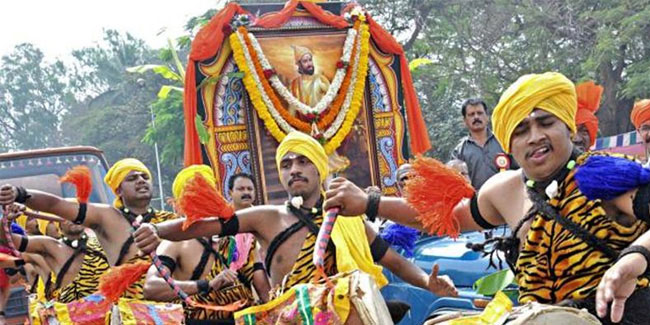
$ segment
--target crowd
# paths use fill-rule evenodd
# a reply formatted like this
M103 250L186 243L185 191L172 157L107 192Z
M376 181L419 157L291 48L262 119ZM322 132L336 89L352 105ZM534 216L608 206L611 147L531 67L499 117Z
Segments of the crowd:
M350 324L375 319L399 320L398 301L366 300L351 293L353 284L371 294L388 282L382 273L383 266L410 284L444 297L458 295L451 278L439 274L437 265L429 275L403 257L369 224L379 218L421 231L432 231L421 218L423 212L407 201L410 180L421 176L409 163L400 167L395 175L400 193L407 196L383 197L380 191L361 189L345 178L330 178L327 155L319 142L304 133L292 132L278 145L275 158L280 181L290 199L283 205L254 205L255 191L252 175L234 174L226 184L235 212L201 220L183 228L184 216L151 208L152 177L148 167L130 157L114 163L104 179L118 198L110 205L71 201L47 193L6 184L0 188L0 204L6 205L12 219L20 217L26 207L63 217L58 238L56 229L41 231L27 221L27 234L12 233L12 242L23 254L22 260L0 262L8 270L24 270L29 284L43 299L70 302L96 292L100 275L111 268L140 261L151 262L150 251L155 253L181 289L202 304L237 307L238 315L259 320L288 318L287 309L277 309L290 303L302 306L300 290L304 290L309 312ZM462 175L460 182L470 182L477 194L454 203L452 216L462 231L491 229L506 224L512 231L510 237L498 239L518 282L520 303L533 302L567 305L586 309L606 323L642 324L650 321L645 310L650 304L650 232L650 172L631 157L589 151L596 139L598 127L597 111L603 89L590 82L576 86L561 73L525 74L505 91L492 113L481 99L467 99L460 109L468 134L454 149L446 166ZM183 303L152 264L148 272L126 290L124 298ZM232 324L235 318L232 310L213 310L184 305L186 324ZM323 270L312 263L319 232L328 209L338 207L340 216L331 230L331 244L325 249ZM174 198L182 198L188 182L197 177L207 180L206 186L218 186L210 166L194 165L181 170L173 184ZM646 147L646 159L650 149L650 99L637 102L630 116ZM323 272L335 283L318 287L311 282Z

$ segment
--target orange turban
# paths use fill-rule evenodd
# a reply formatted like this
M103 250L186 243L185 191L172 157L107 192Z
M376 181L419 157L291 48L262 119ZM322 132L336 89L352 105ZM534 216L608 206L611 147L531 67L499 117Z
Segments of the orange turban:
M631 120L637 130L641 125L641 124L649 120L650 120L650 99L644 99L635 103L635 104L631 113Z
M576 125L578 126L584 124L586 127L590 136L590 147L594 145L597 136L598 126L598 119L595 114L599 109L601 97L604 90L603 86L598 86L592 81L587 81L576 86L576 90L578 103L578 109L576 113Z

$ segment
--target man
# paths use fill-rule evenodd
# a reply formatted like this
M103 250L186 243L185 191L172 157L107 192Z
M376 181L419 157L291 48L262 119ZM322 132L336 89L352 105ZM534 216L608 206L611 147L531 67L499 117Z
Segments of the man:
M254 201L255 191L254 182L251 175L246 173L238 173L231 176L228 181L228 189L229 193L236 211L253 206Z
M223 305L233 303L241 300L245 302L245 308L253 303L252 283L261 295L264 302L268 300L269 285L262 264L258 261L254 241L241 241L236 244L232 235L215 240L209 237L176 242L163 241L156 252L180 287L195 300L209 305ZM179 299L153 265L148 272L144 290L145 299L157 301L171 301ZM210 324L234 324L232 312L220 311L211 311L190 306L184 306L187 325ZM230 192L236 206L245 206L252 203L252 184L249 174L238 174L231 177L229 184ZM217 185L211 167L204 165L192 165L179 172L172 186L175 198L179 197L186 182L197 173L203 175L210 184ZM238 247L244 244L248 247ZM232 250L233 245L237 250ZM245 198L248 194L251 198Z
M494 134L507 152L511 152L522 169L500 173L489 180L472 200L464 200L456 206L453 216L463 231L489 228L506 223L513 229L513 236L505 243L507 259L514 269L520 289L520 302L535 301L552 304L571 299L577 307L587 307L591 313L597 313L604 323L617 322L623 318L624 324L642 324L648 321L646 312L650 298L646 278L641 276L647 270L650 244L647 221L648 203L642 199L648 189L645 185L641 190L640 201L634 202L636 189L608 200L588 200L576 185L574 174L584 166L587 155L576 157L570 135L575 132L576 95L574 85L558 72L523 76L505 91L493 115ZM366 194L344 179L334 179L331 184L325 208L336 206L343 207L341 213L354 215L365 210L368 199ZM377 205L379 214L398 222L414 226L420 225L415 218L418 213L401 198L382 198ZM611 315L605 319L610 302ZM637 288L637 278L641 286Z
M133 244L132 232L134 223L141 217L143 222L157 223L175 217L173 213L157 211L150 207L152 183L150 172L144 164L136 159L128 158L116 162L109 170L104 180L111 188L117 197L111 206L103 204L90 203L82 205L45 192L5 185L0 190L0 204L9 204L15 201L26 205L33 210L42 211L60 216L75 223L91 228L95 233L105 252L111 267L140 260L149 260L148 256L137 254L137 249ZM143 277L128 289L123 297L137 299L143 299L142 290L145 278L144 274Z
M406 183L410 176L410 172L412 171L412 167L410 163L405 163L401 165L400 166L396 172L396 177L398 192L400 196L404 194L404 190Z
M19 251L32 255L41 255L52 272L45 282L45 299L64 303L68 303L83 298L96 292L99 284L99 279L109 268L108 261L99 243L94 237L90 237L85 234L83 226L67 221L60 226L64 236L59 240L46 236L24 236L12 234L13 243ZM16 218L24 212L24 206L15 203L11 208L10 218ZM4 230L0 228L0 234L4 237ZM31 261L31 257L25 259Z
M471 180L469 176L469 173L467 165L464 161L456 159L452 159L446 163L447 166L457 171L466 179L468 183L471 183Z
M644 99L635 103L635 104L631 113L631 120L643 142L645 155L644 160L646 167L650 161L650 99Z
M257 206L239 211L227 222L211 219L197 221L185 231L181 231L182 220L167 221L155 227L145 224L133 234L138 246L144 253L156 248L158 237L169 240L181 240L218 234L223 236L241 232L254 233L263 250L267 250L265 265L273 286L277 288L274 297L278 297L294 286L307 283L316 276L316 268L312 261L317 233L323 220L322 201L322 185L328 174L327 156L322 146L311 137L299 132L291 132L280 144L276 153L276 162L282 185L292 198L286 205L272 206L273 205ZM456 289L447 277L437 277L438 266L435 266L431 277L388 247L360 218L338 218L331 235L335 248L335 253L331 248L326 250L324 270L328 276L343 272L359 269L373 277L380 287L387 282L381 273L381 267L376 266L373 261L377 261L407 282L439 295L457 295Z
M290 88L293 95L301 102L311 107L317 106L317 104L326 93L329 88L330 84L329 80L320 73L316 73L313 58L313 53L306 47L296 45L292 45L294 55L295 63L297 67L299 76L295 78L291 81ZM295 108L290 107L291 113L295 115Z
M588 151L594 144L596 140L598 129L598 119L595 114L599 109L601 97L604 90L603 86L598 86L592 81L587 81L576 86L576 90L578 102L578 108L576 114L576 121L577 131L573 137L573 142L576 148L584 152Z
M462 160L467 164L472 186L477 190L491 177L499 171L499 167L496 165L495 160L497 156L503 153L503 149L487 126L489 120L486 103L480 99L475 98L468 99L462 104L461 111L464 123L469 131L469 135L461 139L460 143L456 146L451 155L453 159ZM511 161L511 169L515 169L518 167Z

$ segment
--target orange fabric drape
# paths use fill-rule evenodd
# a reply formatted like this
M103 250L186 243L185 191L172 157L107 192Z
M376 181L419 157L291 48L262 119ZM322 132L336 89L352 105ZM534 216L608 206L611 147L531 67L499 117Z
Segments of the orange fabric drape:
M256 21L255 26L257 27L270 28L279 27L285 23L290 19L297 8L298 4L302 5L310 14L320 22L329 26L341 29L348 27L348 24L344 18L330 13L324 10L316 3L307 1L290 0L281 11L261 17Z
M428 133L424 120L421 114L421 110L413 84L412 77L408 65L405 53L401 45L369 15L366 16L369 23L371 35L377 46L384 52L400 56L400 71L406 109L407 120L409 131L412 152L417 155L422 154L431 148L431 144L429 140Z
M234 15L248 13L236 3L233 2L228 4L225 8L211 19L209 23L198 32L192 44L186 71L184 97L185 132L184 163L186 167L195 164L202 164L201 146L195 124L195 117L197 113L196 62L208 59L214 56L221 47L224 40L228 35L223 31L224 27L229 25Z

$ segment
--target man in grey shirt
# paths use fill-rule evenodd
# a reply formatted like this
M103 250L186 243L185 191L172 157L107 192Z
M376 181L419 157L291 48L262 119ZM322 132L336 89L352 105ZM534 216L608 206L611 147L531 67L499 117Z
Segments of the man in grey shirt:
M452 153L452 158L464 161L467 165L472 186L477 190L492 176L499 171L495 161L497 155L504 154L500 145L487 126L489 121L486 103L480 99L473 98L465 101L462 106L461 112L463 116L463 120L469 131L469 136L463 137ZM518 168L514 160L510 159L510 169L514 169Z

